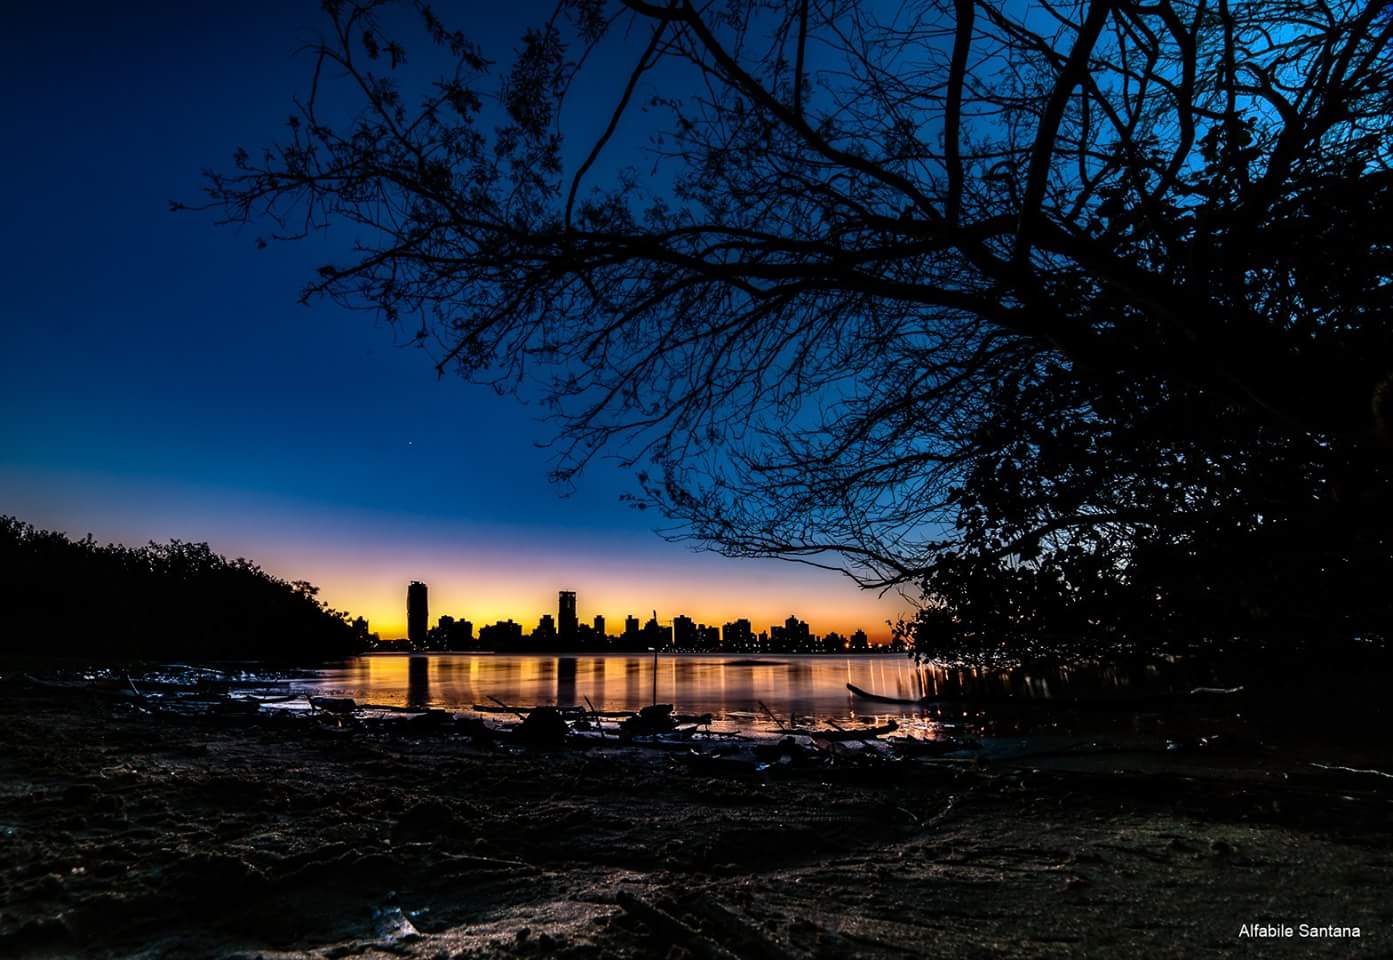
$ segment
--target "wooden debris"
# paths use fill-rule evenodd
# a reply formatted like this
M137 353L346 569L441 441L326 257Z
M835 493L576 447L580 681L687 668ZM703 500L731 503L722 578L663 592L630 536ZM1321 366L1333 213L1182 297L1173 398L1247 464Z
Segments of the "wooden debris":
M900 727L896 721L890 720L886 724L859 730L839 728L829 731L813 731L805 735L813 739L828 742L840 742L867 741L895 731Z
M313 709L338 714L351 714L358 706L353 698L339 697L309 696L309 703Z

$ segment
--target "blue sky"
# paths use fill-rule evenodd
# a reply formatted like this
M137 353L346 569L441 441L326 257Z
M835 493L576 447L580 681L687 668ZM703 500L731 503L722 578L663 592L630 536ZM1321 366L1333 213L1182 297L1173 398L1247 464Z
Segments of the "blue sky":
M530 407L451 377L436 379L428 354L396 344L393 332L362 313L296 302L300 287L326 255L313 243L255 248L256 229L217 228L208 214L169 212L169 200L196 201L204 167L227 167L237 145L253 149L275 139L308 75L308 59L294 53L322 29L317 3L29 6L14 18L1 68L7 91L7 228L0 236L6 279L0 319L0 509L41 526L128 542L172 538L208 541L222 553L248 556L279 575L316 581L331 605L366 615L389 636L403 630L405 583L418 577L432 584L433 609L484 621L507 615L529 622L553 606L558 587L579 589L582 616L685 612L712 622L747 614L761 627L794 611L821 630L863 627L875 637L906 604L865 594L838 575L775 561L730 560L666 542L651 531L661 521L618 502L633 483L608 463L595 464L569 497L546 480L549 428ZM470 13L460 22L497 60L550 5L513 4ZM619 57L594 72L594 94L572 99L578 122L601 122L607 80L619 91L629 65Z

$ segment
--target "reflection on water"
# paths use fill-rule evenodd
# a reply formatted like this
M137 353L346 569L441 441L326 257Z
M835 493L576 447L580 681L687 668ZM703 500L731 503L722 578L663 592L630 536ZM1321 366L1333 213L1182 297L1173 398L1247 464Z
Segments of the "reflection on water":
M405 705L413 707L423 707L428 706L430 701L429 678L429 658L425 656L411 656L408 661L407 686Z
M847 683L883 696L909 699L967 693L1029 699L1170 692L1205 678L1184 676L1180 670L1155 668L1054 668L1046 672L985 670L916 664L904 656L773 656L757 662L736 661L722 655L672 655L622 654L600 655L382 654L360 657L322 672L311 692L352 697L362 703L461 710L498 700L513 706L591 704L600 711L633 710L654 701L672 703L680 713L708 713L735 721L761 712L761 702L780 717L835 718L871 713L881 716L916 716L924 712L917 705L872 704L850 697Z

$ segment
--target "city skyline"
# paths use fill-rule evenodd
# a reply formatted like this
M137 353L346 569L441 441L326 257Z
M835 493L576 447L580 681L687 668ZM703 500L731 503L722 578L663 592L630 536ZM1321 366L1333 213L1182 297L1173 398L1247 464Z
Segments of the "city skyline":
M506 622L515 623L527 637L543 623L548 624L562 642L573 642L577 633L567 634L562 625L566 617L565 597L570 597L572 615L577 617L575 628L582 636L588 631L602 631L602 635L618 637L623 635L626 622L635 618L643 626L656 616L657 622L670 633L682 619L699 627L723 628L744 621L756 637L782 627L791 619L800 620L816 637L836 633L844 637L859 631L864 632L872 646L885 646L890 642L892 631L886 622L833 624L813 619L788 606L779 615L761 616L740 612L713 618L695 615L690 607L666 609L638 602L624 609L602 608L586 603L585 592L563 588L550 591L551 608L535 608L529 612L509 611L479 615L472 609L451 605L440 600L432 583L414 577L402 584L400 630L388 619L376 621L359 611L350 609L343 610L351 618L361 618L384 643L420 642L426 631L434 631L444 618L470 624L476 634L481 628ZM421 623L419 635L413 623L412 610L420 610Z
M886 642L875 642L861 626L846 632L830 629L823 634L793 612L762 630L747 616L736 617L723 623L699 621L679 611L664 619L655 608L646 620L628 611L622 616L623 630L609 631L606 614L598 611L578 619L578 591L558 589L555 613L543 612L536 619L536 625L528 629L528 621L510 617L477 622L467 614L443 611L432 621L430 614L429 585L412 579L406 589L407 636L384 636L362 617L353 622L354 631L373 649L409 652L487 650L626 651L667 649L691 652L748 652L831 653L882 648L902 649L902 639L891 635Z

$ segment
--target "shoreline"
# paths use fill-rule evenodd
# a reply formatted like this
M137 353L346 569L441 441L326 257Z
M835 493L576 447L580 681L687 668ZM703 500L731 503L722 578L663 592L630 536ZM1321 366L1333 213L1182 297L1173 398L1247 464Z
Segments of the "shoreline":
M582 751L487 747L412 730L329 733L269 719L162 717L5 683L0 702L0 834L7 854L0 872L0 953L16 957L417 957L422 958L746 956L794 960L826 957L1204 955L1242 946L1241 924L1261 922L1361 927L1361 939L1265 941L1273 955L1346 956L1353 941L1366 950L1387 950L1393 909L1382 892L1393 885L1388 791L1374 778L1293 778L1277 765L1112 754L984 763L912 761L876 777L793 770L755 777L680 764L664 753L606 746Z

